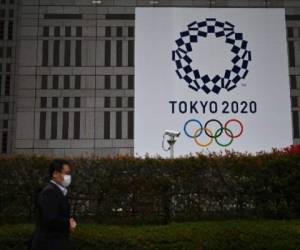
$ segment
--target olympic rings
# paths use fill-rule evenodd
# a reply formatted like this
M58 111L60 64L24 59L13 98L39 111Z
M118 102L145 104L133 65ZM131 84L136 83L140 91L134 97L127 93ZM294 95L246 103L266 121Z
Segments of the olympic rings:
M209 138L210 136L210 141L206 144L201 144L198 140L196 134L197 136L197 133L202 129L198 129L195 131L194 138L195 143L201 147L206 147L210 145L213 141L213 138L211 137L212 135L212 131L210 129L206 128L204 128L204 130L206 134L208 133L210 134Z
M204 126L202 124L199 120L195 119L189 119L184 125L184 133L185 133L187 137L192 138L198 146L203 147L207 147L212 144L214 139L218 145L222 147L226 147L230 146L233 142L234 139L239 137L243 134L244 130L244 126L243 126L242 122L236 119L231 119L226 122L224 126L223 125L219 120L215 119L211 119L206 122ZM187 128L188 125L193 122L198 124L199 128L196 129L192 135L188 133ZM232 123L236 123L240 126L239 133L235 134L228 128L230 123L231 125ZM209 143L202 143L198 140L204 130L206 136L210 138L208 142ZM225 143L221 143L219 138L223 133L224 132L230 138L229 142ZM207 128L209 124L213 123L213 122L218 124L219 128L213 133L211 129Z
M232 119L228 120L225 124L225 128L227 128L228 124L232 122L235 122L239 124L241 128L240 131L240 133L234 136L233 137L233 138L237 138L241 136L243 132L244 128L243 124L238 120L236 119ZM226 131L228 130L225 130L225 133L229 136Z

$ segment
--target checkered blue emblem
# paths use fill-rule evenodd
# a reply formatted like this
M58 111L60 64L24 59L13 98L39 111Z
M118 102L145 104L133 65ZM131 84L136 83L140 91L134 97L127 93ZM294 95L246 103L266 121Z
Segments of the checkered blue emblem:
M234 25L228 22L220 22L213 18L208 18L204 21L198 22L194 21L188 25L188 29L180 33L180 37L176 41L177 49L172 52L172 59L176 66L176 72L179 78L184 80L192 90L197 91L201 90L208 94L208 93L213 92L217 94L223 89L230 91L234 89L242 79L245 79L249 71L248 66L251 59L251 51L248 50L248 42L244 38L242 33L236 33ZM206 74L199 69L193 69L191 65L193 59L188 55L193 50L192 45L209 36L209 35L213 35L217 38L221 38L225 39L225 43L232 45L231 52L233 53L233 57L231 61L233 65L231 69L225 69L224 73L220 75L218 74L212 77Z

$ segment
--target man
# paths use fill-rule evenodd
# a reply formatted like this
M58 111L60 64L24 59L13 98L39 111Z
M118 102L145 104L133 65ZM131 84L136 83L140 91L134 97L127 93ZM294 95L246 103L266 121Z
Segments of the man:
M71 171L70 166L67 161L57 159L52 161L49 167L50 183L40 192L37 203L37 210L38 214L36 228L30 250L68 250L68 243L69 233L74 231L77 225L75 219L70 217L70 208L67 196L68 191L67 188L71 182Z

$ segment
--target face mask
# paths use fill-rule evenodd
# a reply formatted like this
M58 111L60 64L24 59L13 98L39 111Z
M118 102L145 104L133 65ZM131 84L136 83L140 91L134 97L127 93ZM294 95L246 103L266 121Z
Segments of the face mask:
M65 188L69 186L71 183L71 175L64 175L64 180L62 184Z

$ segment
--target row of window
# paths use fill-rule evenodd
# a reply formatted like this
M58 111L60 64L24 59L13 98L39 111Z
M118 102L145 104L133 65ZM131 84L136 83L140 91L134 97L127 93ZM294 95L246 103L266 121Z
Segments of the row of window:
M134 65L134 40L128 40L128 46L127 50L128 54L127 63L126 65L123 65L123 42L125 42L121 40L117 40L116 43L116 66L120 67L122 66L126 66L133 67ZM105 43L105 60L104 65L107 66L112 66L111 57L111 51L112 49L111 42L110 40L106 40Z
M2 77L0 74L0 96L4 96L2 95L8 96L10 95L11 85L11 76L9 75L5 75L4 89L2 89Z
M5 39L9 40L13 40L13 25L14 25L13 21L10 21L0 20L0 40L4 40ZM5 36L5 29L7 29L7 36ZM6 22L7 24L7 28L5 28L6 26Z
M116 114L115 125L116 123L115 129L116 139L123 139L122 131L123 123L123 116L124 112L120 111L117 111ZM111 130L111 114L112 112L107 111L105 112L104 113L104 139L113 139L110 134ZM133 139L134 137L134 111L131 111L127 112L128 119L127 120L127 139Z
M62 97L62 103L63 104L59 105L59 97L41 97L40 100L40 107L43 108L58 108L61 106L64 108L70 108L70 102L73 98L74 99L73 106L75 108L80 108L81 106L81 98L79 97ZM125 107L129 108L133 108L134 106L134 97L121 97L117 96L119 97L106 97L104 99L104 107L107 108L112 108L113 106L112 102L113 98L115 98L115 107L118 108L122 108L123 106L123 102L126 98L127 105ZM51 104L50 102L51 99Z
M298 108L300 103L300 101L299 103L300 97L296 96L292 96L291 98L291 102L292 108Z
M73 41L69 40L65 40L64 43L64 62L63 66L77 66L81 66L82 52L82 41L80 40ZM54 40L53 43L53 66L62 66L60 62L60 53L61 55L60 49L60 45L61 41L59 40ZM42 66L49 66L49 41L47 40L43 40L42 47ZM71 42L75 42L75 62L71 62Z
M58 76L60 75L53 75L52 78L52 86L50 86L49 81L49 77L51 76L46 75L42 75L41 78L41 89L70 89L72 88L77 89L81 89L81 75L69 76L71 75ZM135 76L131 75L126 76L118 75L116 77L116 89L125 89L123 80L125 80L124 77L127 77L128 83L128 89L134 89L134 77ZM111 75L105 75L104 78L104 89L112 89L111 86ZM59 78L63 78L63 82L61 83Z
M49 97L41 97L40 100L40 107L43 108L48 108L50 103L48 103ZM59 97L51 97L51 107L54 108L59 108ZM70 108L70 97L63 97L62 107L65 108ZM80 108L81 106L81 98L79 97L74 97L74 108Z
M118 108L122 108L123 106L123 100L126 98L127 100L127 106L124 106L128 108L133 108L134 106L134 97L119 97L119 96L117 97L105 97L104 100L104 107L107 108L112 108L112 99L115 98L115 107Z
M53 27L52 27L47 26L43 27L43 36L46 37L52 36L57 37L66 36L64 37L69 37L73 36L78 37L82 37L82 27L79 26L75 27L68 26L64 27L64 34L62 31L62 27L57 26Z
M82 57L82 41L80 40L73 41L69 40L62 41L58 40L53 40L53 66L81 66L82 62L81 63ZM123 45L124 41L118 40L116 43L116 66L120 67L123 66L127 66L134 67L134 40L125 41L128 42L128 46L127 50L128 54L127 63L123 64ZM49 66L49 40L43 40L42 47L42 66ZM110 67L108 66L112 66L111 58L112 52L111 40L105 40L105 48L104 65ZM64 61L62 64L60 61L60 43L64 41ZM75 62L71 62L71 43L75 41Z
M0 4L2 5L9 4L15 4L15 0L1 0Z
M4 64L0 63L0 72L11 72L11 64L10 63Z
M0 47L0 58L11 58L12 56L12 47L8 46L9 47Z
M296 138L300 138L300 127L299 114L300 112L298 111L292 111L293 128L293 137Z
M8 120L6 119L4 120L2 120L2 126L0 128L2 128L4 131L4 129L8 129Z
M58 75L53 75L52 78L52 89L59 89L61 88L66 89L70 89L71 87L71 76L69 75L60 76ZM48 82L49 76L47 75L42 75L41 78L41 89L51 89ZM79 75L75 75L72 82L72 86L74 86L74 89L81 89L81 76ZM59 86L61 76L62 78L63 76L63 87L61 87Z
M0 115L2 110L3 114L9 114L10 109L9 106L9 102L4 102L2 103L0 103L0 106L2 104L2 109L0 111Z
M62 127L60 128L62 132L62 137L58 139L58 118L59 112L51 112L50 117L51 121L50 122L51 129L50 130L50 139L54 140L61 139L65 140L73 138L74 139L80 139L80 112L73 112L73 120L70 124L70 112L62 112ZM116 112L115 126L116 124L115 129L116 139L124 139L122 134L123 120L123 116L124 112L120 111ZM46 139L47 112L40 112L40 120L39 135L39 139L44 140ZM132 110L126 113L128 117L127 122L127 139L133 139L134 134L134 114ZM104 114L104 139L111 139L110 133L111 133L111 112L106 111ZM73 135L69 135L70 131L70 125L74 126L73 127Z
M105 36L108 37L116 36L117 37L124 37L125 35L125 29L127 29L127 36L130 37L134 37L134 28L133 26L127 27L117 26L119 27L109 27L109 26L105 28Z
M82 27L79 26L75 27L68 26L62 27L57 26L53 27L45 26L43 28L43 37L51 37L49 36L59 37L63 36L68 37L73 37L71 36L78 37L82 37ZM126 27L118 26L120 27L105 27L105 36L108 37L114 37L112 36L120 37L124 37L126 34L125 32L127 31L127 37L134 37L134 26ZM12 9L9 15L13 17L13 11ZM1 9L0 11L0 18L1 16ZM5 15L5 11L4 14L2 15Z
M50 139L54 140L58 139L58 135L57 131L58 127L58 112L51 112L51 119L50 123L51 129ZM46 134L47 116L47 112L40 112L40 120L39 135L39 139L44 140L46 139ZM71 124L73 124L73 139L80 139L80 112L74 112L74 116L73 121ZM63 118L62 123L62 139L69 139L69 112L63 112L62 114Z
M14 10L12 9L7 10L3 9L0 9L0 18L14 18ZM8 17L7 15L8 13Z
M2 134L1 150L2 155L3 154L7 154L8 146L8 132L6 131L5 130Z

